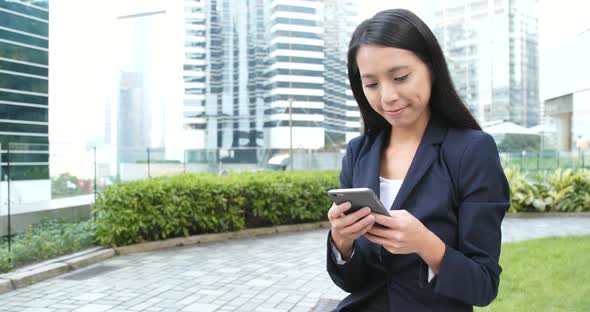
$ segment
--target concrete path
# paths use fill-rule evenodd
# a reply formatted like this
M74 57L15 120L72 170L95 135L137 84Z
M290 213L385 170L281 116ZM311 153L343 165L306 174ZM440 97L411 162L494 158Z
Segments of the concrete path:
M310 311L319 300L340 299L347 295L333 284L325 270L325 252L326 230L297 233L250 239L229 241L202 246L195 246L116 257L99 264L30 286L0 295L0 311L24 311L47 312L74 311L94 312L103 311L196 311L200 312L217 311ZM517 241L548 236L579 235L590 235L590 217L506 218L503 224L504 242Z

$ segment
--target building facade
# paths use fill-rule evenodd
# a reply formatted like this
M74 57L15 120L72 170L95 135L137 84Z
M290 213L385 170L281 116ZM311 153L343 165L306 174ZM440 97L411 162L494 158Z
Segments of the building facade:
M184 126L193 148L233 149L226 159L256 160L254 149L322 148L332 146L341 146L350 138L359 134L360 116L347 84L345 56L351 34L356 21L355 1L335 0L247 0L238 2L225 0L194 0L185 2L186 54L184 69L185 90L184 111Z
M359 136L361 125L361 117L350 88L347 72L347 52L352 34L357 24L358 1L346 0L324 0L324 16L323 20L325 44L325 60L324 107L325 148L340 147L354 137Z
M586 55L590 48L590 29L587 29L557 48L554 54L548 57L548 66L544 69L552 75L546 75L543 84L545 92L544 109L544 122L546 130L542 135L553 145L546 145L546 149L554 149L562 151L569 151L576 150L579 141L590 139L590 99L590 78L583 70L577 71L569 71L566 79L560 73L569 68L590 68L590 61ZM590 152L587 148L583 152Z
M1 166L0 175L2 181L6 181L9 169L11 180L44 180L49 179L48 117L48 13L48 1L16 1L0 0L0 122ZM10 157L7 156L10 148ZM10 169L7 168L10 161Z
M266 98L264 131L265 141L265 147L287 149L291 147L296 148L320 148L324 146L325 138L324 119L325 52L324 29L322 25L322 1L289 1L275 0L268 2L270 11L269 22L270 64L267 85L268 94Z
M429 19L429 23L446 55L450 72L456 87L469 108L480 122L500 120L511 121L522 126L530 127L538 124L540 107L539 90L537 0L497 0L493 1L469 0L449 0L447 1L429 1L428 6L434 9L434 13Z

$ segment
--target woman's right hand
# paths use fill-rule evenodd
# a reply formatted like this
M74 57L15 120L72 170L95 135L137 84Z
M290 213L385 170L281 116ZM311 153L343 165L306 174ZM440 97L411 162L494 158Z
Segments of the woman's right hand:
M352 254L354 241L367 232L374 225L375 219L371 214L370 208L365 207L351 214L345 215L344 212L351 208L350 202L346 202L337 206L334 202L328 213L328 218L331 224L331 233L332 239L336 247L344 259L349 259Z

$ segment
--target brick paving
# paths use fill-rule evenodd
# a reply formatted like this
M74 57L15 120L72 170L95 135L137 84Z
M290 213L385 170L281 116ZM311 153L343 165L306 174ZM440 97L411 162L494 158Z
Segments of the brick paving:
M326 307L347 295L333 284L325 270L325 251L326 229L307 232L286 234L187 247L115 257L102 263L30 286L0 295L0 311L66 312L71 311L97 312L101 311L118 312L147 311L157 312L180 311L255 311L266 312L283 311L310 312L319 301L322 308L313 311L328 311ZM503 238L505 242L552 236L590 234L590 217L546 217L542 218L506 218L503 224Z

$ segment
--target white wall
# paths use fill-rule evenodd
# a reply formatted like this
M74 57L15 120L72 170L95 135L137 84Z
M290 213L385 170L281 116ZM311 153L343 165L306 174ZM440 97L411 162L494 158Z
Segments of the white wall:
M572 130L572 137L574 140L578 138L578 135L582 135L589 139L590 139L590 123L588 122L590 119L590 85L588 90L580 92L574 93L573 98Z
M547 55L546 59L541 59L540 74L540 88L542 100L548 99L590 88L590 77L587 70L590 69L590 58L587 57L590 50L590 30L587 31L572 38L561 46L553 49L546 53Z
M11 188L11 203L16 204L32 203L42 201L51 200L51 180L26 180L24 181L12 181L10 186ZM2 213L5 213L4 209L7 203L8 197L8 183L4 181L0 183L0 207L2 207Z
M325 134L323 128L302 127L293 127L293 140L292 147L295 149L318 149L324 147ZM277 127L275 128L265 129L265 138L266 142L265 147L273 149L290 149L290 129L287 127Z

